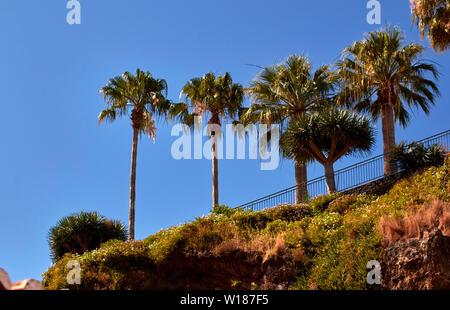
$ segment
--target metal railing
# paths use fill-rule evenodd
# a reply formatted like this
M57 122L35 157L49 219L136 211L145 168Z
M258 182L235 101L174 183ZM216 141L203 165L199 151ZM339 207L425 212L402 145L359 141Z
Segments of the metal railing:
M384 154L382 154L336 171L335 176L336 189L340 192L352 189L379 179L384 178ZM238 206L237 208L257 210L261 210L283 204L294 204L297 186L291 187ZM442 146L446 151L450 151L450 130L446 131L415 142L427 146L438 144ZM308 194L308 198L313 198L327 193L326 178L323 176L309 181L306 184Z

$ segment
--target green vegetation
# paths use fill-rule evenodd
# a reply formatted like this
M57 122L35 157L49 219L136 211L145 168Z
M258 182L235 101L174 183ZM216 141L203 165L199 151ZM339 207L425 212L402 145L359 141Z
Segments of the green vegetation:
M357 195L345 195L343 196L338 198L332 201L329 205L328 210L331 212L335 212L344 215L350 208L353 205L359 200Z
M394 149L393 160L396 160L401 170L407 173L414 173L420 170L433 166L441 166L444 162L446 153L439 144L431 145L427 147L422 144L413 143L408 145L403 142Z
M143 289L167 287L160 282L175 272L186 271L185 277L179 275L179 279L188 279L195 274L197 281L207 281L217 276L217 273L205 273L208 265L212 266L223 258L221 264L228 264L229 268L221 270L220 276L230 276L226 281L222 278L212 285L228 285L231 290L231 282L239 284L239 288L265 287L267 281L261 276L242 278L249 265L232 273L226 273L249 262L243 258L251 256L254 262L267 262L254 268L255 272L273 261L282 260L285 267L289 269L292 276L290 289L366 289L367 262L371 260L381 260L383 251L383 235L380 226L381 219L387 216L391 218L402 218L426 204L438 199L450 203L450 183L449 174L450 162L448 158L443 166L431 168L400 181L386 195L378 196L364 194L343 196L336 194L318 197L303 205L284 205L258 212L238 210L217 206L212 214L189 223L163 230L147 238L143 241L114 243L80 255L68 254L43 274L45 286L50 289L58 289L67 287L65 280L68 271L65 266L69 260L78 259L82 267L82 285L70 288L127 289Z
M211 211L212 214L221 215L221 214L223 215L230 216L236 213L236 212L243 211L243 209L237 208L231 208L225 205L218 205L216 204Z
M62 258L66 253L77 254L81 254L95 249L105 242L108 244L113 244L113 242L119 242L127 239L127 230L125 226L118 221L109 220L95 212L81 212L63 218L53 227L49 230L48 240L52 258L54 262Z
M337 198L341 196L341 194L339 193L333 193L331 194L318 196L312 199L309 204L311 207L315 215L319 214L326 210L331 202L335 200Z
M315 112L297 116L290 121L288 129L283 134L280 140L280 147L285 157L293 159L304 153L315 159L324 166L327 187L330 194L336 191L334 167L334 163L343 157L357 153L369 153L375 141L374 134L374 129L372 128L370 119L347 110L340 109L335 107L327 107Z

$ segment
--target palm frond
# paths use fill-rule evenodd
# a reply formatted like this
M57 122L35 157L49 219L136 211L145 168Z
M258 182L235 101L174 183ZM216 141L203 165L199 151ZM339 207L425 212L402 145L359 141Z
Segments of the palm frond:
M235 120L241 112L245 94L243 87L239 84L233 82L230 74L228 72L223 75L216 76L212 73L208 73L200 78L194 78L185 84L181 92L180 97L185 97L185 103L176 105L171 113L184 123L192 125L195 117L202 117L207 115L211 115L210 123L219 124L221 118Z
M390 104L394 112L395 119L404 127L408 124L410 116L406 108L419 108L428 114L430 107L434 105L435 99L440 94L436 84L425 76L430 73L436 81L439 75L436 68L433 64L425 62L421 58L425 48L419 44L403 45L405 40L403 32L396 27L389 26L385 29L371 32L361 41L357 41L344 49L341 60L336 65L340 81L340 92L336 97L336 102L347 107L354 107L357 111L369 113L375 120L379 117L384 106Z
M103 94L107 108L100 113L98 117L99 124L105 121L114 121L118 117L126 116L131 111L132 126L138 128L141 133L149 134L154 140L156 134L155 119L167 119L169 116L169 112L172 106L172 102L166 98L168 89L166 81L162 79L156 79L148 72L143 71L138 68L135 74L126 71L121 76L117 76L109 80L106 86L102 87L99 92Z

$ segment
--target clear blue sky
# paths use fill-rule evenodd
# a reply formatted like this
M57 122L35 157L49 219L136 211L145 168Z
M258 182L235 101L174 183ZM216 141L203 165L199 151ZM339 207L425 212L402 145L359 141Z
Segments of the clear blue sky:
M275 1L211 1L164 1L132 0L128 1L82 0L82 25L67 25L66 20L66 1L3 1L0 13L1 44L0 55L0 88L1 92L0 137L2 144L0 155L0 266L8 271L14 281L30 277L38 279L51 264L46 238L49 228L62 217L83 210L96 210L108 217L128 222L129 172L132 133L128 118L99 127L96 117L105 104L98 90L112 77L126 70L133 71L138 67L168 81L170 99L177 100L182 86L189 79L211 71L218 73L231 72L234 81L247 85L259 70L246 64L271 65L294 53L307 54L315 66L335 62L344 47L363 37L363 33L380 28L366 23L366 0L326 1L279 0ZM209 212L211 201L211 163L207 161L175 161L170 155L170 146L175 139L169 135L171 126L160 124L156 144L146 137L139 144L136 211L136 235L139 240L161 229L190 220ZM259 161L242 160L220 161L220 202L233 206L293 185L293 164L285 160L276 171L259 171ZM397 139L411 140L425 137L449 128L449 93L450 53L437 55L429 49L425 57L439 63L441 97L429 117L417 111L408 129L397 129ZM408 0L381 0L383 25L388 22L399 26L405 31L408 41L421 41L417 31L411 24ZM322 175L322 167L313 164L309 172L310 177ZM350 158L338 163L337 168L355 162L361 158ZM381 138L379 129L375 155L381 152Z

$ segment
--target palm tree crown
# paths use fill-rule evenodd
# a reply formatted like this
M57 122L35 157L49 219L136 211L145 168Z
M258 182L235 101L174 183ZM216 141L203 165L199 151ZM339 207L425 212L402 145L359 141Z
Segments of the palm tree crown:
M352 112L348 110L340 109L333 107L329 107L316 112L305 114L292 119L287 129L280 140L281 149L286 157L294 159L298 156L303 157L302 152L307 153L322 164L328 161L334 163L342 157L361 152L370 152L375 140L374 133L369 120L365 117Z
M391 165L389 155L395 145L395 120L405 127L411 118L407 108L421 108L427 115L439 92L435 83L425 77L425 73L430 73L437 79L438 73L434 65L423 61L421 57L424 51L423 47L418 44L403 45L405 38L399 29L390 26L385 30L371 32L364 40L355 42L343 51L343 60L337 63L339 76L342 83L338 101L347 105L352 106L359 112L368 112L376 121L381 115L382 119L385 160L385 173L389 174L397 170Z
M447 0L410 0L413 22L416 24L423 39L426 35L430 41L431 45L435 51L442 52L446 51L450 46L450 2Z
M242 118L245 123L256 122L269 124L274 123L282 123L291 117L319 108L334 89L333 76L326 65L319 67L315 72L307 57L296 55L290 55L285 62L277 65L264 68L250 85L248 91L253 102L253 105L247 109Z
M331 193L335 191L333 164L342 157L354 154L360 152L369 152L374 144L374 131L368 118L346 110L339 109L335 107L325 107L324 109L314 112L301 115L292 119L286 131L282 136L280 142L280 147L285 157L295 159L309 156L324 165L328 188Z
M106 121L113 121L117 118L128 114L131 109L131 115L132 127L137 129L141 133L148 134L151 138L155 139L156 132L155 123L155 117L166 116L169 111L171 106L171 102L165 98L168 90L166 81L163 79L157 79L153 78L150 72L144 72L137 68L135 76L129 72L124 72L121 76L117 76L109 80L107 85L99 90L104 94L104 98L107 105L107 109L103 110L98 117L99 123Z
M176 116L189 125L193 125L194 116L203 117L209 114L210 116L208 123L220 125L223 118L235 119L242 108L244 96L242 84L233 83L231 76L228 72L222 75L216 77L214 73L208 73L201 77L192 79L184 85L180 95L185 97L186 103L175 104L172 110L172 114Z

